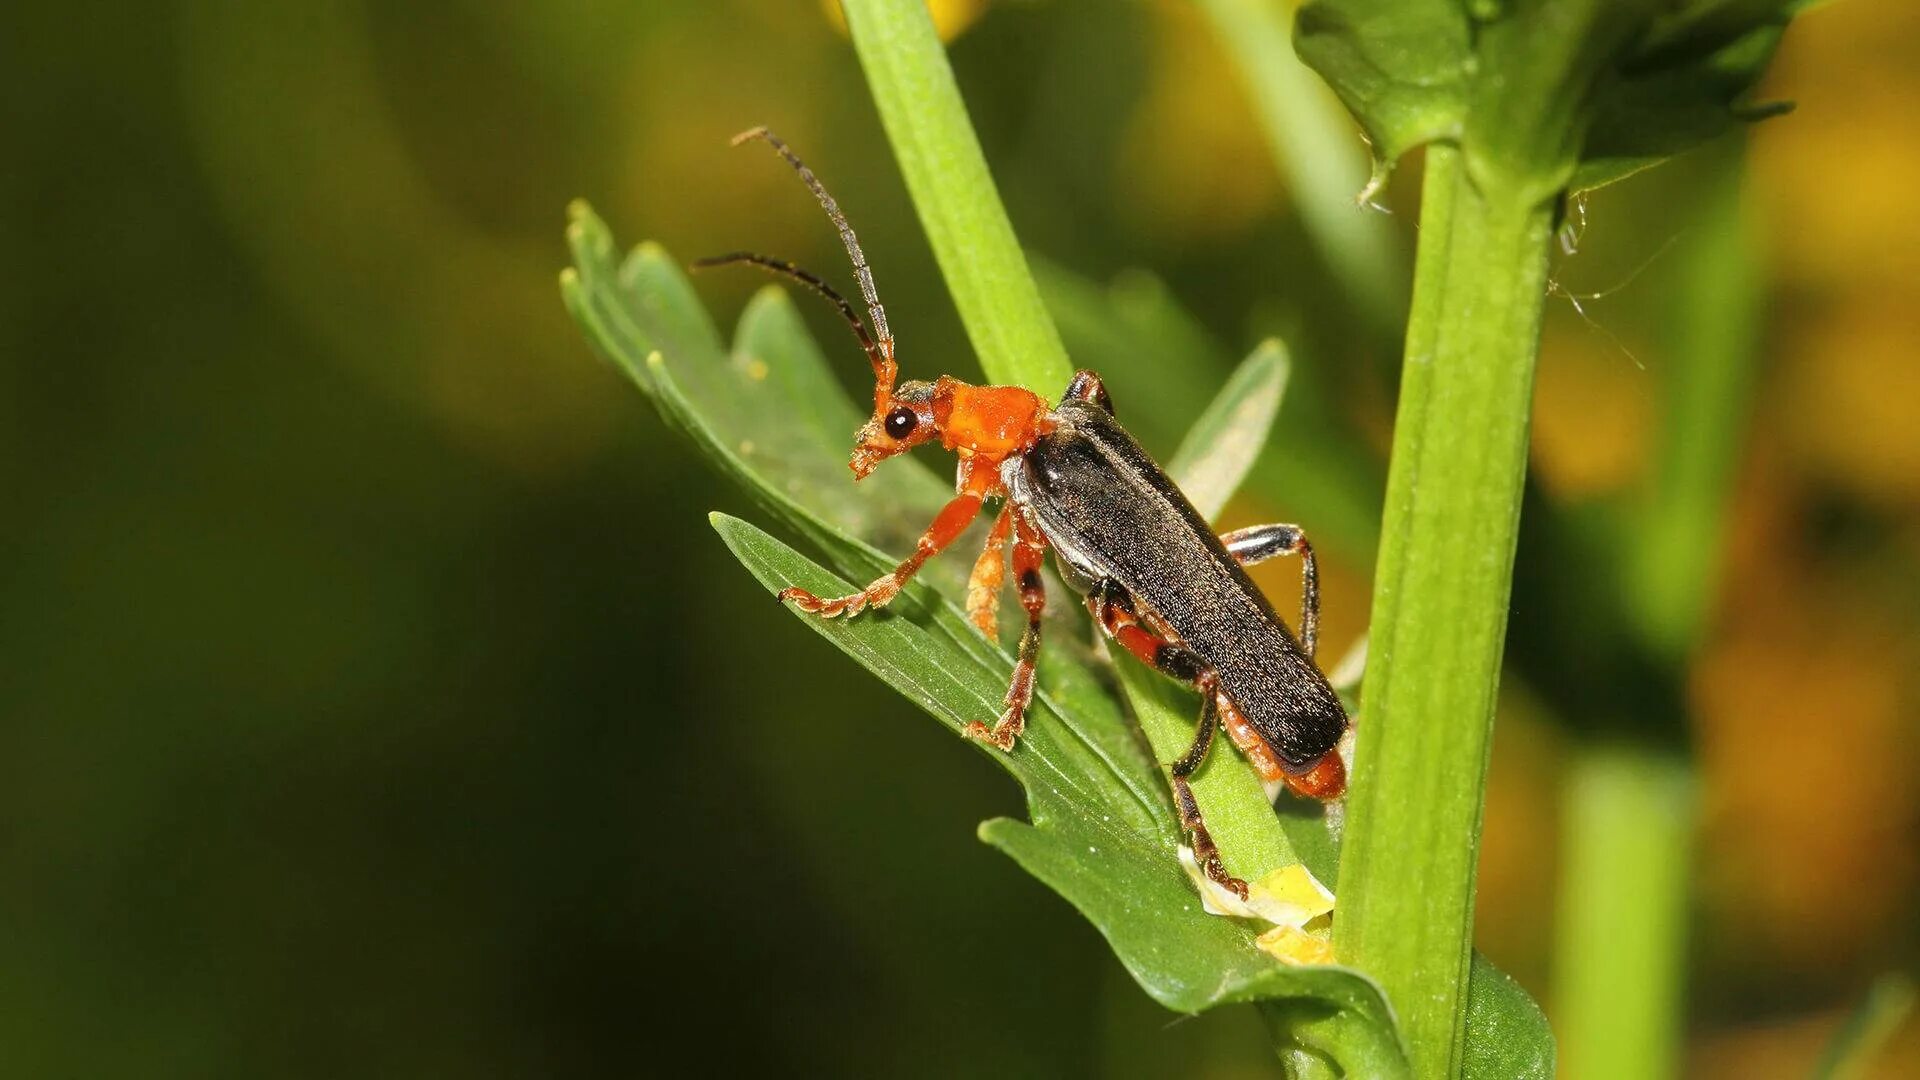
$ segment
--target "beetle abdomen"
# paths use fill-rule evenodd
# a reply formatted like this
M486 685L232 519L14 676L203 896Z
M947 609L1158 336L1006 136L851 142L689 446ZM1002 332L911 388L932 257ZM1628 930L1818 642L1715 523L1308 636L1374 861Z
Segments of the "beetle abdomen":
M1083 576L1110 577L1127 590L1149 616L1164 624L1217 672L1226 695L1290 770L1307 770L1336 745L1348 724L1344 710L1324 677L1305 655L1273 608L1197 512L1159 468L1109 414L1090 403L1069 400L1057 410L1063 423L1039 440L1026 456L1012 494L1032 511L1060 557Z

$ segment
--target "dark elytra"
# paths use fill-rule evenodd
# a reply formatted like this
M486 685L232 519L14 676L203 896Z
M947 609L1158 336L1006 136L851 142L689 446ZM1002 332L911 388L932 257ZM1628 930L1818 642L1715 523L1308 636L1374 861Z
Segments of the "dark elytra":
M1270 603L1192 505L1124 428L1094 402L1068 399L1058 406L1059 427L1040 438L1025 458L1027 504L1060 555L1117 582L1216 670L1226 695L1290 770L1305 771L1335 747L1348 725L1344 709L1320 670L1310 661Z

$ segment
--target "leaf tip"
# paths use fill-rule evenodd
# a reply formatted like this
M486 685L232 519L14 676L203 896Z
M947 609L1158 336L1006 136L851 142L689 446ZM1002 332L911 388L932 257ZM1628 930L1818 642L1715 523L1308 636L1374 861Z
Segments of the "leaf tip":
M1275 336L1269 336L1260 341L1250 355L1248 362L1275 369L1274 374L1283 378L1288 374L1291 362L1291 353L1284 340Z
M731 550L737 550L737 541L745 534L752 530L752 526L743 520L721 511L710 511L707 516L709 524Z

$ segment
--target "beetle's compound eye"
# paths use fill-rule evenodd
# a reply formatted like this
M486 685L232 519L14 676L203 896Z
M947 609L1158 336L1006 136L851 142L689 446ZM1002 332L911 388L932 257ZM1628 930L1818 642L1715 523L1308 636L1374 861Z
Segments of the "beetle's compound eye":
M897 440L903 440L912 434L918 422L917 414L911 409L905 406L897 406L887 414L884 420L884 427L887 434Z

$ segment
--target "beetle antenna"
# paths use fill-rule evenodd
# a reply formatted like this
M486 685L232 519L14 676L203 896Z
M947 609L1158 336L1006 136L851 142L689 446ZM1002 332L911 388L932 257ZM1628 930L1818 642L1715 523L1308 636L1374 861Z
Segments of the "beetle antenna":
M884 308L879 301L869 266L853 230L837 203L812 171L783 141L763 125L736 135L730 142L734 147L753 140L765 141L793 168L817 199L836 228L851 261L873 330L871 339L861 334L876 375L876 407L884 402L891 392L897 368L894 358L894 341L889 329ZM815 278L809 284L835 300L839 297ZM766 268L785 272L761 262ZM839 303L846 309L846 301L839 299Z
M877 344L849 301L833 287L816 275L790 262L751 252L738 251L699 259L690 264L692 269L697 270L729 265L749 264L774 274L794 280L822 296L836 307L878 370L884 359Z

